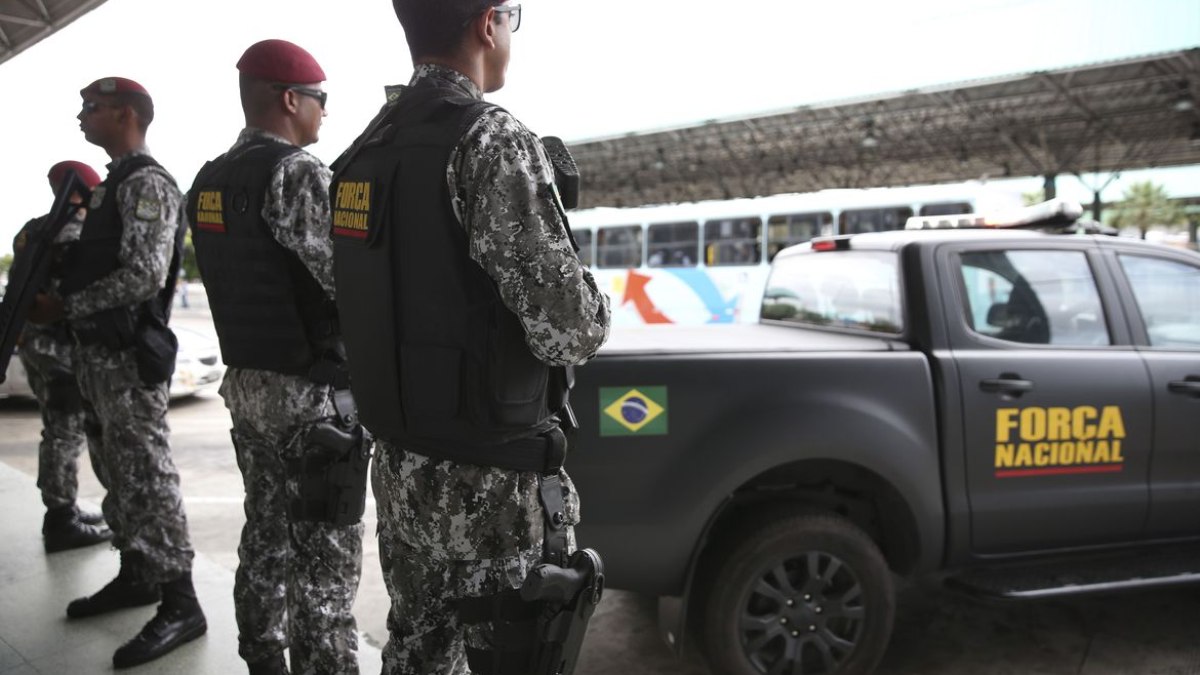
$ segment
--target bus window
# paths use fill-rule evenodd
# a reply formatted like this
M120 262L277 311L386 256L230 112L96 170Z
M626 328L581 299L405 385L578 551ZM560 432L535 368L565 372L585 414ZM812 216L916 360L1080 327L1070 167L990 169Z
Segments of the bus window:
M579 248L578 255L581 261L584 265L589 267L593 266L593 241L592 243L593 234L591 230L573 230L572 234Z
M772 260L779 251L789 246L809 241L815 237L830 234L832 230L832 214L828 212L817 212L770 216L768 222L768 260Z
M698 222L661 223L648 225L648 250L647 267L682 267L695 265L697 259L699 227Z
M628 226L603 227L598 230L596 246L597 264L598 268L631 268L640 266L642 257L642 228L636 224Z
M839 234L853 234L901 229L905 226L907 219L913 215L913 209L906 207L885 208L844 210L840 215L839 228Z
M746 217L705 221L704 229L705 249L705 263L710 266L747 265L757 264L762 260L761 249L761 238L762 220L756 217Z
M933 216L954 215L967 214L972 213L972 208L969 203L959 202L950 202L948 203L934 203L923 205L920 209L919 215L924 216Z

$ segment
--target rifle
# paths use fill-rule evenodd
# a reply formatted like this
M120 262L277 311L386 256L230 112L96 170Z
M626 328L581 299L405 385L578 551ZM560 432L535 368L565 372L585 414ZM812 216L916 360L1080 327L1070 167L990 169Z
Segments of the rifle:
M68 169L58 189L50 212L39 226L32 227L26 234L26 242L21 251L15 251L13 264L9 272L9 284L0 303L0 383L5 382L7 369L19 337L38 293L45 289L49 281L52 245L62 229L81 205L71 203L70 198L75 193L83 194L85 204L91 193L74 171Z

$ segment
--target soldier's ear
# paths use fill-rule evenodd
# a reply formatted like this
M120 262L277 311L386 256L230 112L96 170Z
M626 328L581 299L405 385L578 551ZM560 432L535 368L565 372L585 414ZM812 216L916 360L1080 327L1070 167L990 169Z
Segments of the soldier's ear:
M496 32L495 7L493 6L484 11L473 20L471 24L471 31L476 38L483 44L489 48L495 48Z
M284 111L290 114L295 114L299 108L299 95L294 90L285 88L280 91L279 103Z

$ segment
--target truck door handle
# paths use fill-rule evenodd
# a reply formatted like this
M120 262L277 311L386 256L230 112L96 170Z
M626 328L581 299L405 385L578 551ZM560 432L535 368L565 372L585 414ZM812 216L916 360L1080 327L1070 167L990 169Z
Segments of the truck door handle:
M1189 376L1183 380L1168 382L1168 390L1172 393L1182 394L1194 397L1200 397L1200 377L1194 376Z
M999 393L1017 395L1032 391L1034 387L1033 382L1015 377L1008 377L1002 376L1002 378L981 380L979 385L981 390L988 393Z

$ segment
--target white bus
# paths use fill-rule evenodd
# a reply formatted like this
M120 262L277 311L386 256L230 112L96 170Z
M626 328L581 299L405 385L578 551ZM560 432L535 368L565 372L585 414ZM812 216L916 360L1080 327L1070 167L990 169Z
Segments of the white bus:
M916 215L949 215L1020 206L1020 195L975 182L964 184L894 188L827 190L813 193L632 208L598 208L572 212L568 217L584 263L591 268L601 288L611 296L614 325L678 323L684 324L756 322L769 263L780 249L821 236L902 229L909 217Z

